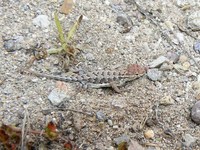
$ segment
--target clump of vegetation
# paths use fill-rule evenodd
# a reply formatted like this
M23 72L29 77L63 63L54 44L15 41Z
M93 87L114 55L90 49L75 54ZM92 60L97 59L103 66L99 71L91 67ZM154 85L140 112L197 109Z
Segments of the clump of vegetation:
M48 55L53 54L59 54L60 58L61 63L62 61L63 67L61 68L67 68L70 63L71 60L74 60L75 57L78 52L78 51L71 43L72 40L81 22L83 17L82 15L78 18L70 29L67 34L64 34L63 27L62 29L61 23L58 17L58 13L55 13L54 16L54 18L58 33L59 41L61 45L60 47L56 48L54 48L46 50L41 49L34 51L34 56L31 57L28 61L26 65L26 69L28 69L31 67L35 60L45 59Z
M66 150L78 150L77 146L70 141L66 140L58 130L56 126L56 124L51 121L51 122L48 123L44 130L44 133L43 131L29 130L25 135L25 132L23 132L23 129L18 128L14 126L11 126L3 124L0 128L0 145L2 145L5 150L18 150L19 148L28 150L35 149L37 147L41 147L41 144L44 149L45 149L44 141L41 141L41 137L45 138L46 142L46 143L51 142L59 142L60 145L62 143L61 147L62 147ZM29 140L26 139L27 136L29 136ZM42 143L38 143L39 140ZM33 140L34 138L35 140L35 141Z
M61 44L61 47L55 49L51 49L47 50L48 55L49 54L53 54L57 53L64 52L69 56L67 57L75 57L76 53L75 47L74 49L70 44L69 45L71 39L73 38L75 33L79 26L83 17L82 14L78 19L73 25L67 34L67 35L66 37L63 31L63 29L60 22L58 18L58 14L56 12L54 15L55 22L58 32L59 40Z

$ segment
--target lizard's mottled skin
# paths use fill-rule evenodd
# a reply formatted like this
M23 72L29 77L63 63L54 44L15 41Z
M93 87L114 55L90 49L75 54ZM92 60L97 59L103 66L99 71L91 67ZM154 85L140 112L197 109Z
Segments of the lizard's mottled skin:
M45 77L51 79L63 81L68 82L76 82L81 83L84 87L95 88L112 87L116 92L120 92L121 91L117 88L120 86L124 85L126 82L135 80L136 79L142 76L146 73L146 68L136 64L130 64L132 65L128 65L126 69L120 70L112 70L114 71L108 70L99 70L87 72L85 72L81 74L75 73L71 75L67 76L56 76L39 73L32 71L30 71L28 72L39 77Z

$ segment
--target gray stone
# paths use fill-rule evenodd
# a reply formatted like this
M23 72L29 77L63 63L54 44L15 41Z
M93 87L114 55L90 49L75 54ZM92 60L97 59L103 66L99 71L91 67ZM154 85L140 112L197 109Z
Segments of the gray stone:
M200 54L200 40L198 40L194 42L193 48L196 53Z
M98 111L96 114L97 119L100 121L104 121L108 118L106 116L102 111Z
M200 11L195 11L197 12L194 12L188 16L187 20L187 24L189 28L190 28L194 31L196 31L200 30Z
M48 19L48 16L44 15L39 15L35 18L34 18L32 22L33 22L33 24L42 28L47 28L48 27L50 23Z
M159 57L149 64L150 69L151 68L155 68L159 67L164 63L169 61L166 57L162 56Z
M153 81L156 81L161 80L162 74L162 72L155 68L156 69L148 69L147 74L148 78Z
M193 106L191 112L191 117L194 122L199 125L200 123L200 101L197 101Z
M160 70L164 71L168 71L173 69L173 65L171 64L164 63L160 68Z
M117 19L117 23L118 23L123 26L126 27L131 27L133 25L132 21L129 16L124 13L118 13Z
M68 95L67 96L66 92L60 90L55 88L55 89L52 90L48 97L48 98L51 102L53 105L57 106L63 102L70 99L72 97Z
M23 47L22 43L24 39L24 37L22 36L17 36L13 37L13 39L7 40L4 41L4 48L9 52L11 52L22 49L23 48L22 45Z
M195 0L176 0L176 2L177 6L182 7L188 6L188 5L192 6L196 5L197 1Z
M95 59L93 54L91 53L87 53L86 52L85 57L88 61L93 61Z
M118 23L124 27L124 31L122 31L123 33L128 32L130 31L133 25L133 23L130 17L127 15L123 13L118 13L117 18L117 23Z
M13 40L9 40L4 42L4 47L8 52L12 52L16 50L17 50L15 46L15 41Z
M166 57L168 58L170 62L177 63L179 59L179 55L176 53L172 52L168 52Z
M192 144L196 142L197 139L189 134L185 134L183 137L183 145L185 145L187 147L191 146Z
M130 139L130 137L126 135L122 135L122 136L115 138L113 140L116 145L118 145L123 142L127 142L128 143Z

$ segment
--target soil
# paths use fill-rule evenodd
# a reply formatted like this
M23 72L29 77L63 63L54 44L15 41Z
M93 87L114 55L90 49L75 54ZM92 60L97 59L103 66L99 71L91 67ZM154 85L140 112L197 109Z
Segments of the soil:
M43 130L49 121L54 120L58 125L58 130L62 132L64 137L72 141L81 149L111 150L118 149L114 139L124 135L131 140L136 141L146 149L162 149L166 150L185 149L192 149L196 150L200 149L200 127L192 121L190 115L192 106L197 102L196 94L192 87L193 83L196 82L199 72L198 68L194 62L194 58L199 64L199 55L193 49L194 38L179 30L177 23L187 28L186 20L188 15L198 10L200 5L192 5L188 9L183 9L177 4L181 1L155 1L149 0L136 2L147 12L151 12L158 24L153 24L151 20L140 12L132 1L114 0L76 0L72 10L68 15L60 14L58 15L66 34L70 28L79 16L83 14L83 19L75 35L72 45L80 49L80 52L70 64L70 69L79 66L85 70L122 68L130 64L139 64L143 66L147 66L153 61L160 56L166 56L174 54L187 58L173 63L180 64L185 61L190 64L189 68L182 72L180 72L173 68L168 70L162 70L162 78L156 81L152 81L146 76L127 84L124 88L128 90L119 94L115 93L112 89L90 89L78 88L72 83L63 83L73 94L70 99L57 106L52 105L48 98L49 94L60 84L56 81L20 73L21 68L23 70L33 54L32 51L42 44L44 49L49 49L59 46L58 35L54 20L54 12L58 10L64 1L58 0L33 1L25 0L20 1L16 0L2 0L0 3L0 39L0 67L0 78L1 82L0 87L0 119L2 123L22 128L24 117L28 112L30 127L33 130ZM56 55L51 55L44 59L35 61L31 68L40 72L44 72L50 74L67 72L60 63L60 58ZM121 14L125 14L132 21L131 30L126 33L122 33L125 27L117 21L117 17ZM46 28L42 28L33 24L33 19L39 15L47 15L50 23ZM63 144L55 141L48 143L42 138L33 139L38 142L36 147L42 143L49 149L63 149ZM183 139L185 134L189 134L197 140L187 147ZM168 96L175 101L170 105L161 105L160 101ZM4 43L14 41L15 48L7 50ZM153 130L154 136L150 138L145 137L144 134L147 130ZM183 37L182 48L178 42L175 35ZM67 109L71 109L94 114L93 116L68 110ZM98 112L106 118L100 119L96 116ZM50 113L45 113L41 110L51 109ZM170 43L166 35L173 41ZM59 107L66 109L62 110L58 110ZM194 32L195 35L200 32Z

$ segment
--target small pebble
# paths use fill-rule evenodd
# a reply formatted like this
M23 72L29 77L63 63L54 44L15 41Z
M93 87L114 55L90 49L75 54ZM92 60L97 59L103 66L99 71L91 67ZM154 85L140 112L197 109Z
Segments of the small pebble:
M57 106L63 102L70 99L71 98L67 93L56 88L52 90L48 97L48 98L51 102L53 105Z
M145 138L149 139L154 137L154 131L152 130L148 130L144 132L144 134Z
M189 5L189 6L193 6L196 5L196 1L194 0L195 1L191 0L176 0L177 7L178 6L181 8L185 7Z
M198 40L194 42L193 48L196 53L200 54L200 40Z
M12 52L17 50L21 50L23 48L23 44L22 43L24 39L24 37L22 36L17 36L13 37L13 39L7 40L4 41L4 47L8 52Z
M179 62L182 63L186 62L188 59L189 58L185 55L181 55L179 58Z
M133 23L132 22L129 16L124 13L119 13L117 17L117 23L118 23L123 26L125 27L132 26Z
M179 55L176 53L172 52L168 52L166 57L168 58L170 62L175 63L177 63L179 59Z
M147 75L150 80L155 81L161 80L162 74L162 72L157 69L148 69L147 74Z
M130 139L130 137L126 135L122 135L122 136L115 138L113 140L116 145L118 145L123 142L127 142L128 143Z
M8 52L12 52L16 50L15 45L15 41L13 40L8 40L4 42L4 47Z
M187 19L187 23L188 27L194 31L196 31L200 30L200 11L192 11L194 12L190 14Z
M108 118L106 116L102 111L98 111L96 114L97 119L100 121L104 121Z
M193 81L192 87L195 91L196 90L200 89L200 82L196 81L194 83Z
M197 101L193 106L191 112L191 117L194 122L199 125L200 123L200 101Z
M200 82L200 74L198 74L197 79L198 82Z
M186 69L188 68L181 66L183 65L178 64L174 64L173 66L175 70L179 73L183 73L188 70Z
M196 100L200 100L200 89L199 89L195 91L195 98Z
M38 78L34 78L30 80L33 82L36 83L40 80Z
M177 35L176 36L177 38L181 43L184 42L184 34L179 32L175 34Z
M113 126L113 124L112 120L108 119L108 121L107 121L109 126Z
M49 20L47 15L39 15L35 18L34 18L32 22L33 24L42 28L47 28L50 24Z
M123 31L119 31L122 33L126 33L130 31L133 25L132 21L130 17L124 13L120 12L121 13L118 13L117 19L117 23L118 23L124 27Z
M185 70L189 70L190 64L190 63L186 61L186 63L185 61L182 65L184 69Z
M150 69L151 68L155 68L160 67L163 63L168 62L169 62L168 58L164 57L165 56L161 56L159 57L149 64Z
M118 125L113 125L113 129L118 129L119 128Z
M189 147L194 143L195 143L197 139L189 134L185 134L183 137L183 145L187 146L185 147Z
M164 63L160 68L160 70L164 71L168 71L173 69L173 65L171 64Z
M160 100L160 104L163 105L167 106L168 105L173 105L174 103L174 99L170 96L165 96Z

